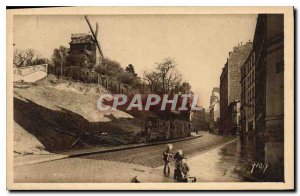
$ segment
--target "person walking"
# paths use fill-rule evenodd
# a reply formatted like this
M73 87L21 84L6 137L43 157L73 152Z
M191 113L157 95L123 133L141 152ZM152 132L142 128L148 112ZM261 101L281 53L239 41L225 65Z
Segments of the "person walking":
M181 175L181 165L182 159L184 159L183 151L182 150L178 150L174 157L175 161L176 159L175 163L174 178L175 179L179 179Z
M169 175L170 171L170 157L172 157L172 152L173 146L172 144L168 144L167 147L167 148L163 153L164 169L164 174L168 173Z

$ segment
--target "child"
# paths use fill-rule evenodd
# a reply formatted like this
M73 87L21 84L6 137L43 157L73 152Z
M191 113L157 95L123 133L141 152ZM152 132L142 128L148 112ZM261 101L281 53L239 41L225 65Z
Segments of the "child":
M173 146L172 144L168 144L167 147L167 148L163 153L164 167L164 171L165 175L167 172L166 170L168 170L168 175L170 172L170 157L172 157L172 152Z
M181 162L181 161L184 157L183 152L182 150L178 150L174 157L174 158L176 161L176 165Z
M182 162L181 165L181 171L183 175L184 178L186 178L189 174L190 169L187 163L186 162L186 158L183 158L181 162Z
M183 152L182 150L178 150L174 157L175 161L176 159L175 166L174 175L174 179L179 179L181 175L181 167L180 169L181 165L181 162L184 157Z
M178 166L178 177L176 179L181 182L188 182L189 178L189 173L190 169L187 163L186 164L186 160L187 159L183 158Z

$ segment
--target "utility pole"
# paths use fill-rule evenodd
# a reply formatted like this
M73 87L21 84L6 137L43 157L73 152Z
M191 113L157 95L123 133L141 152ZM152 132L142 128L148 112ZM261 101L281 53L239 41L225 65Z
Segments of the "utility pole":
M62 79L63 72L62 68L63 70L63 55L61 50L60 50L61 64L61 77L60 78Z

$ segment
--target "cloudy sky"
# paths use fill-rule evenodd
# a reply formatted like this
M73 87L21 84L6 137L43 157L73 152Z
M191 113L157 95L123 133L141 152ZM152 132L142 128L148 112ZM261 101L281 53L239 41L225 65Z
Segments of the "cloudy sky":
M160 62L167 57L174 58L178 65L178 70L183 74L183 79L192 85L192 91L199 96L198 104L206 108L209 106L209 100L211 93L213 87L218 87L220 74L229 52L235 46L242 42L246 42L253 39L257 15L125 15L91 15L89 17L92 24L99 23L100 29L98 36L101 43L103 52L105 56L117 61L124 67L130 64L134 65L137 73L141 76L145 70L154 69L155 63ZM72 16L64 15L48 16L14 16L14 40L15 48L25 49L32 48L43 57L50 58L54 49L61 45L69 47L70 37L72 33L89 33L89 29L84 17L80 15Z

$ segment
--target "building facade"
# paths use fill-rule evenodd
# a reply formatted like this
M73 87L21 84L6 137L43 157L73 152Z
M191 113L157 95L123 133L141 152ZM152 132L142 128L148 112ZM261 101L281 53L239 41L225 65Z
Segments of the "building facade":
M191 120L193 128L196 131L207 131L209 128L209 113L206 112L205 108L202 108L202 110L197 110L192 112L192 116Z
M284 19L283 14L261 14L258 16L254 39L254 47L253 49L256 54L255 65L255 129L256 139L255 150L257 159L266 163L271 167L266 174L266 178L271 181L283 181L284 179L283 163L284 157L284 77ZM277 175L267 175L275 173Z
M71 34L71 42L69 43L70 47L70 54L77 55L83 54L87 57L87 61L86 63L94 64L97 63L97 58L98 60L96 49L97 47L95 42L91 35L90 35L83 33L79 33L77 34Z
M14 67L13 70L13 81L16 82L22 81L25 82L34 82L47 76L48 72L48 64L41 64L39 65L27 66L16 68L18 67Z
M255 52L253 51L252 50L249 56L246 61L241 68L241 123L241 134L244 138L244 136L248 136L249 139L252 140L254 139L255 121Z
M220 90L218 87L214 87L216 88L213 88L211 97L210 98L209 115L209 128L210 132L217 134L219 133L219 129L220 111Z
M219 134L237 134L236 129L231 126L233 126L232 121L232 116L230 112L230 107L229 107L231 103L240 100L241 94L241 84L240 86L241 75L240 71L241 67L244 63L248 57L252 49L252 43L250 41L244 44L242 43L237 46L233 48L233 51L229 53L229 56L225 65L223 68L222 73L220 77L220 127Z
M96 52L96 45L91 35L90 35L83 33L80 33L76 34L71 34L71 42L69 43L70 45L70 52L73 53L81 53L85 51Z
M229 110L230 118L231 122L229 123L230 125L231 134L239 134L241 129L240 120L241 115L240 114L240 102L239 100L235 100L229 104Z

